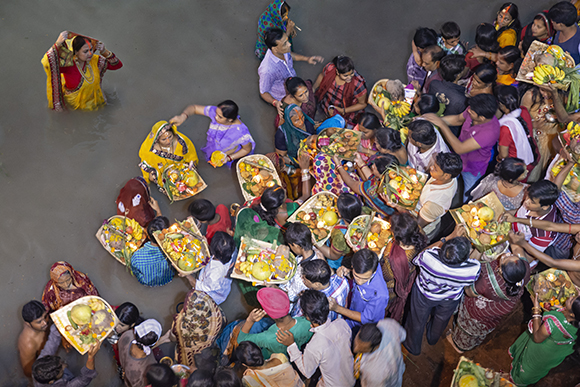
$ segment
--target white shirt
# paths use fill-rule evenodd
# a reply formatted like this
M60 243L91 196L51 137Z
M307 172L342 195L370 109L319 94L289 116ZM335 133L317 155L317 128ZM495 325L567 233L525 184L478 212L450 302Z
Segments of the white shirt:
M288 347L288 353L291 361L295 363L298 368L305 377L309 378L313 375L317 368L320 368L322 376L317 385L319 387L351 387L355 385L353 368L354 360L351 351L351 330L344 319L337 319L333 321L328 320L323 325L310 329L314 334L302 353L295 343Z
M430 164L433 156L441 152L446 153L450 152L449 148L443 139L439 131L440 130L435 129L435 131L437 138L436 142L432 148L423 153L420 153L418 148L409 142L408 141L407 148L409 165L421 172L428 173Z
M433 231L439 223L441 218L450 207L454 196L457 190L457 179L453 178L448 184L438 185L433 184L434 179L430 178L423 189L418 203L416 209L420 216L426 221L430 223L423 228L424 232L428 234Z
M224 302L231 290L231 285L232 281L227 275L230 265L229 261L225 266L221 261L212 258L204 268L202 268L197 279L195 289L207 293L218 305Z

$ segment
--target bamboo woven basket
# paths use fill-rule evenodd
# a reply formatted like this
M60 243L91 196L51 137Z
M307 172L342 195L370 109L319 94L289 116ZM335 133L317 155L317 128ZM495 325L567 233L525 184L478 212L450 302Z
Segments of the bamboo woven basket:
M336 207L337 195L333 194L334 193L324 191L316 194L311 197L305 202L289 217L287 221L292 223L297 222L305 224L302 220L298 219L298 213L303 212L309 213L316 209L314 207L315 204L321 196L330 196L334 199L333 210L339 215ZM325 223L323 228L327 230L328 234L323 238L318 240L313 232L312 235L312 239L313 243L317 246L321 246L325 244L330 237L333 229L335 225L329 226L328 227Z
M110 247L106 241L106 238L104 234L104 230L105 224L102 224L95 235L105 250L111 255L120 263L126 266L127 262L126 264L124 257L122 258L113 252ZM139 241L134 243L137 245L136 250L142 246L146 239L146 234L144 229L139 225L143 230L143 238ZM114 219L126 219L126 216L114 215L107 220L107 224ZM114 232L124 237L127 237L121 232ZM108 227L112 228L111 226Z
M241 172L239 167L241 163L252 164L251 166L265 170L273 176L272 181L277 185L281 185L282 180L280 178L277 172L273 163L267 156L258 154L250 155L244 157L239 160L236 166L236 169L238 180L239 185L245 200L246 201L251 201L257 197L261 196L261 191L259 195L254 195L248 192L244 189L243 184L249 182L244 178L242 177ZM267 164L266 167L261 166L257 163L262 160Z

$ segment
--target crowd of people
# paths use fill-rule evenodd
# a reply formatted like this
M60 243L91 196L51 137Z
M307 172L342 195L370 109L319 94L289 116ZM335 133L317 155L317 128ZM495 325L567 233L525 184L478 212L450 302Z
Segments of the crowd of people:
M370 90L350 57L339 55L325 65L314 82L298 77L292 62L323 63L323 57L296 54L291 40L300 30L289 17L290 5L282 0L275 0L259 18L255 55L261 60L258 68L260 97L277 111L272 129L274 148L268 156L282 181L264 190L255 200L229 206L197 198L190 201L187 216L198 225L209 246L211 260L198 272L184 277L192 287L166 333L158 321L141 317L138 307L129 301L114 307L119 322L105 342L113 347L121 378L127 387L204 386L346 386L402 386L405 367L403 355L420 356L424 337L434 346L443 335L459 354L481 345L515 308L523 308L530 321L526 330L504 349L513 357L511 371L504 376L519 387L536 383L576 351L580 316L580 198L561 189L578 156L559 139L569 123L580 119L580 106L570 106L573 92L516 80L523 59L534 41L558 46L580 63L579 11L572 2L563 1L539 13L523 28L516 3L503 4L491 22L477 25L475 47L465 47L458 24L452 21L442 24L439 34L432 28L417 28L410 46L406 83L392 79L385 85L393 101L412 101L407 130L389 127L384 110L369 98ZM152 235L171 225L150 194L150 184L165 192L163 172L172 163L194 170L199 161L194 143L176 129L195 113L211 119L203 153L212 166L236 167L237 160L255 152L255 143L233 100L226 100L216 105L191 105L167 121L157 121L139 149L141 176L129 180L118 195L116 213L133 219L146 229L149 240L132 256L127 268L140 284L153 287L167 285L177 274ZM92 345L80 374L74 376L56 353L60 346L70 346L47 315L80 298L100 294L87 275L61 260L53 265L40 301L32 300L22 308L24 327L17 343L23 370L35 386L88 386L97 375L94 358L102 343ZM42 60L47 76L48 107L58 111L69 109L94 110L106 103L100 84L105 71L121 69L123 63L99 41L64 30ZM230 278L242 237L286 245L296 257L297 270L287 283L276 286L257 286ZM449 211L494 192L506 211L502 219L513 224L503 250L489 261L474 247L464 226L456 225ZM309 197L322 191L336 194L339 219L325 244L315 245L311 230L302 223L287 221ZM538 295L524 291L532 275L550 267L567 271L576 292L558 310L542 311ZM394 166L409 166L429 176L414 210L403 208L381 190L382 178ZM358 250L347 243L347 227L361 214L373 214L389 222L393 239L381 256L366 248ZM360 145L352 163L319 151L314 156L300 150L326 128L348 128L361 133ZM227 321L220 306L229 296L232 285L239 286L247 303L253 308L245 320ZM180 380L167 363L189 366L189 378ZM170 341L176 345L173 359L164 358L158 346ZM552 167L562 159L566 162L557 175Z

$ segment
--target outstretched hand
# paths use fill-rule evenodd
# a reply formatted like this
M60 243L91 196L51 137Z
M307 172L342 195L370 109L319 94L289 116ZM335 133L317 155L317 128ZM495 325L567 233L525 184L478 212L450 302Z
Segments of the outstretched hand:
M182 123L186 121L188 117L187 118L186 114L182 113L182 114L174 116L169 120L169 124L175 125L176 126L180 126Z
M307 61L309 64L314 65L318 63L322 63L324 60L325 59L321 56L310 56Z

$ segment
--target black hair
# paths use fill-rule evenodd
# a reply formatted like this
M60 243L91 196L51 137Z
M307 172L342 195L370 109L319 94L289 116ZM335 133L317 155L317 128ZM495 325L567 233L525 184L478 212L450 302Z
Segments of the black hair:
M383 337L382 333L378 327L377 328L377 323L366 323L361 326L358 333L358 336L360 340L366 343L370 343L371 347L371 351L372 351L380 346Z
M442 59L440 64L439 71L441 76L445 81L450 82L454 82L457 78L464 70L466 66L465 58L463 55L453 54L449 54Z
M141 337L135 332L134 331L134 335L137 347L142 350L145 346L150 347L155 344L158 340L159 338L158 336L155 332L151 331L142 337Z
M399 164L398 160L394 155L388 154L382 154L378 156L370 163L374 164L380 174L383 174L385 170L387 170L390 166Z
M580 297L577 297L572 304L571 308L573 313L575 317L575 321L571 322L571 324L577 328L580 326ZM578 346L578 340L576 346L575 350Z
M148 224L147 229L147 233L149 236L149 240L154 240L153 233L156 231L160 231L169 227L170 224L168 218L167 218L163 216L160 216L156 217Z
M452 39L460 37L461 33L461 32L460 28L458 24L452 21L444 23L441 27L440 32L441 36L445 39Z
M262 220L266 221L268 225L275 227L274 226L276 225L275 218L278 212L279 207L283 204L286 198L285 192L280 186L276 185L277 186L270 187L265 190L262 195L259 203L252 206L252 210L256 211Z
M505 85L498 85L496 89L495 88L495 93L498 103L503 104L508 110L510 112L514 111L520 107L520 97L517 88L513 86Z
M60 357L58 356L47 355L37 359L33 364L32 369L32 376L37 383L43 384L47 384L53 381L56 381L59 375L63 369L64 363Z
M518 286L517 283L524 279L527 270L526 265L522 259L518 259L513 261L508 262L501 266L502 274L503 277L506 282L506 291L507 295L511 297L516 296L519 292L523 285Z
M509 157L504 159L495 166L494 175L498 176L500 179L505 181L509 183L514 183L525 171L527 166L522 159Z
M546 180L540 180L530 185L527 192L530 199L538 199L541 206L549 206L555 203L559 196L559 190L556 184L550 181Z
M512 73L515 73L515 69L517 65L519 67L517 62L522 60L520 50L515 46L505 46L498 51L498 55L501 55L505 61L509 64L513 64L514 66L512 69Z
M424 49L423 54L429 54L433 62L438 62L442 60L446 55L446 53L439 45L435 44L427 47Z
M378 128L375 133L375 139L378 144L383 148L393 152L398 150L402 148L403 146L400 135L399 131L395 130L391 128Z
M366 129L375 130L380 128L381 126L381 122L376 114L375 114L371 112L364 112L359 116L358 120L358 124L362 126Z
M437 33L433 29L427 28L418 28L415 33L413 39L416 47L423 49L429 46L437 44Z
M237 361L249 367L258 367L263 365L265 361L261 350L259 346L253 342L249 341L242 341L238 346L235 351L235 356Z
M482 116L487 119L491 119L495 116L498 106L495 96L488 94L479 94L468 99L468 104L471 110L475 112L477 115Z
M328 300L325 294L316 290L309 289L304 291L300 297L300 306L305 317L312 323L320 325L324 324L327 321L329 312L329 305Z
M215 373L214 379L215 387L243 387L242 382L233 369L227 368L221 368Z
M354 272L358 274L362 274L370 271L374 272L377 268L378 264L378 257L376 253L369 249L361 249L353 254L352 259L352 265Z
M221 109L222 113L223 116L228 119L233 120L237 119L239 110L238 106L234 101L230 100L225 100L217 105L217 107Z
M578 17L576 8L573 4L568 1L561 1L550 8L548 12L548 16L552 23L561 23L568 27L569 27L576 23Z
M194 199L190 204L188 208L189 214L198 220L203 222L208 221L214 219L216 213L216 209L213 203L206 199Z
M422 94L420 98L417 103L418 108L421 115L428 113L437 113L440 108L440 104L438 98L433 94Z
M489 52L496 53L500 50L500 46L497 40L497 32L495 28L492 24L488 23L481 23L476 30L476 35L475 39L476 45L484 51Z
M290 11L291 7L286 1L284 1L281 6L280 11L280 16L282 16Z
M209 247L211 255L219 260L222 264L226 264L230 261L235 250L235 243L233 237L226 232L218 231L213 236Z
M547 30L549 37L553 36L554 32L551 22L549 18L548 11L542 11L537 14L532 21L526 26L525 33L522 39L522 51L524 56L526 54L531 44L535 40L540 40L533 36L532 27L535 20L540 20L546 26ZM546 24L546 18L548 23L547 26Z
M306 83L305 82L302 78L298 77L290 77L285 80L285 87L287 91L290 95L294 96L297 94L299 86L300 87L307 87Z
M295 244L303 249L308 250L312 249L312 234L309 228L305 225L301 223L290 223L287 227L284 237L286 245Z
M451 178L454 178L460 175L463 170L463 163L462 159L458 154L449 152L450 153L442 152L436 154L435 159L436 162L443 172L450 174Z
M437 140L437 137L434 126L431 122L424 119L416 119L408 125L408 129L410 133L410 138L419 143L429 146L435 144Z
M314 259L301 263L302 273L307 280L313 283L319 283L323 285L329 284L332 272L330 267L328 263L324 260L320 259Z
M439 251L439 258L442 263L449 265L458 265L464 262L468 259L470 252L471 248L471 244L469 240L465 237L457 237L446 241L442 246Z
M30 323L35 320L43 316L43 314L47 312L45 305L40 302L36 300L32 300L23 306L22 311L22 317L25 322Z
M276 46L277 46L277 42L283 38L285 32L282 29L278 28L271 28L266 31L264 39L266 46L270 49L271 49Z
M205 348L200 352L193 356L197 369L202 370L209 372L213 374L218 367L220 363L222 354L220 349L215 343L210 346Z
M501 28L497 30L497 34L498 38L505 30L512 29L516 32L516 40L518 40L520 36L521 27L521 23L519 19L519 11L517 5L511 2L508 2L503 4L500 8L498 13L499 13L506 9L512 18L513 22L509 25Z
M76 35L78 36L75 36L72 42L73 53L77 54L76 53L86 44L89 44L89 42L85 37Z
M427 247L428 241L426 236L422 231L414 217L408 213L404 212L395 212L391 217L391 230L396 241L401 244L414 247L417 254Z
M495 65L489 62L486 62L479 65L475 68L474 73L484 84L489 85L495 85L497 78L497 69Z
M187 387L213 387L214 385L213 377L213 373L205 370L196 369L188 378Z
M350 57L344 56L335 56L337 57L333 58L332 62L335 66L339 74L345 74L351 71L354 71L354 63Z
M522 44L522 54L524 57L527 53L531 45L534 41L541 41L535 37L531 34L531 27L528 27L527 31L526 29L526 34L522 40L521 44ZM527 34L528 29L530 31L530 35Z
M356 196L352 194L348 193L341 193L337 200L337 208L341 218L346 222L349 223L356 217L361 215L362 211L362 203L360 199Z
M115 313L120 322L126 325L131 326L135 325L139 321L140 317L140 313L137 307L133 303L129 302L125 302L115 309Z
M155 363L149 365L146 370L145 376L148 384L152 387L173 387L179 382L179 378L177 376L173 371L169 365L160 363Z

